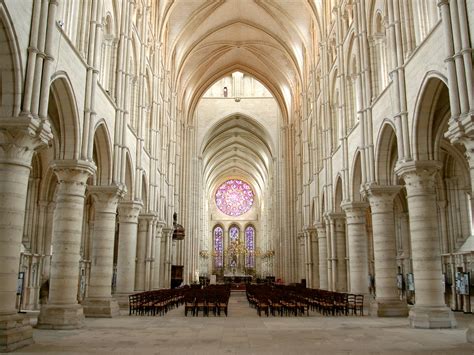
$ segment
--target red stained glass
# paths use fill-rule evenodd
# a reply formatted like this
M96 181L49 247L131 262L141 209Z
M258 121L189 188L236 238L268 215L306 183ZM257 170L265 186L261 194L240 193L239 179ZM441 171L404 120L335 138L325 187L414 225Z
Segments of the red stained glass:
M254 193L250 185L243 181L236 179L228 180L219 187L216 193L215 198L216 204L219 210L225 214L231 216L239 216L247 212L253 206L254 198Z

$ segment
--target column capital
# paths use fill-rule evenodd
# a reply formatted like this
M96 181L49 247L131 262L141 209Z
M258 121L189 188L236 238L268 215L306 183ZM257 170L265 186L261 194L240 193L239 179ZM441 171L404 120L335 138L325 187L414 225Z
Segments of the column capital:
M118 207L118 211L119 223L138 223L138 216L144 204L140 201L121 201Z
M402 163L398 163L395 170L396 174L402 177L405 182L408 195L415 194L426 193L430 194L435 192L436 182L436 175L442 167L442 163L438 161L426 160L428 161L414 161Z
M157 219L157 215L154 213L140 213L138 217L139 222L145 221L150 222L152 222L156 220Z
M114 213L116 212L119 200L123 198L125 191L124 186L120 185L109 185L105 186L88 186L87 189L89 193L93 196L95 205L99 210L99 212L107 212Z
M373 213L388 211L393 211L393 201L395 197L399 192L402 187L398 185L386 185L370 184L366 184L363 191L365 196L368 198L372 212Z
M59 183L75 183L85 185L88 178L95 173L96 167L94 163L90 161L78 160L54 160L50 165L51 169L55 172Z
M33 154L36 149L46 146L53 137L49 123L29 115L28 116L0 118L0 163L8 163L30 167Z
M84 198L86 183L89 177L94 174L96 168L94 163L89 161L71 160L59 160L57 161L53 161L50 166L56 175L59 185L58 195L63 196L76 196L82 198Z
M163 227L162 230L163 234L167 237L171 237L173 232L173 228L168 226L169 227Z
M350 202L348 201L341 204L341 208L345 211L346 216L347 224L365 224L367 210L369 206L369 202Z
M345 219L346 217L345 213L341 212L330 212L325 214L325 219L329 221L336 221L341 219Z
M155 238L160 239L162 238L163 232L163 228L165 225L166 224L162 221L157 221L156 224L156 231Z
M315 225L317 232L317 237L318 239L327 237L325 236L326 230L326 226L324 222L322 221L318 221L313 225Z
M364 213L364 215L366 210L369 206L369 203L365 201L344 201L342 202L341 207L347 215L349 213Z

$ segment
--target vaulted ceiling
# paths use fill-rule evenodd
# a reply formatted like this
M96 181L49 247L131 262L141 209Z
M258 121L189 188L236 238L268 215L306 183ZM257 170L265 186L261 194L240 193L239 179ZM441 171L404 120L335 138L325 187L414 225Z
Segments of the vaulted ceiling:
M280 105L284 117L288 119L289 115L303 85L302 81L307 59L311 54L317 26L317 3L322 0L178 0L164 1L160 6L161 26L161 40L164 45L167 61L166 66L173 75L174 85L180 105L187 117L191 116L201 96L210 85L223 76L235 70L254 76L270 89Z

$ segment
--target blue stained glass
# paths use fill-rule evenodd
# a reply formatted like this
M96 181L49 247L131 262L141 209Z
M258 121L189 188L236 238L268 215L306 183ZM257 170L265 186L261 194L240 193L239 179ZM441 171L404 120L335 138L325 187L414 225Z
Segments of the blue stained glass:
M253 226L248 226L245 230L245 246L248 252L246 256L245 265L246 268L251 268L255 267L255 230Z
M239 238L239 228L235 226L234 226L230 228L229 233L230 241L232 242L236 242Z
M215 265L218 269L219 268L223 267L223 229L219 226L218 226L214 228L214 241L215 261Z

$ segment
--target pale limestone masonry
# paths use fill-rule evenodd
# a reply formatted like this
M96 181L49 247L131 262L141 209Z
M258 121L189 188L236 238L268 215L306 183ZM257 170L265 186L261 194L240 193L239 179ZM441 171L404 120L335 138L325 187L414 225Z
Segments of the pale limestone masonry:
M72 161L62 160L53 163L53 170L58 179L58 187L55 212L53 220L54 226L52 242L53 253L51 263L51 271L48 304L42 306L38 322L38 327L57 329L73 329L82 327L84 316L82 306L77 303L77 292L78 276L77 269L80 256L80 247L83 212L86 185L86 181L95 169L95 164L83 161Z
M388 186L368 185L365 190L371 207L374 239L375 279L376 288L377 292L375 300L371 306L372 312L378 316L406 316L408 311L407 305L399 299L395 276L397 274L395 246L395 232L393 218L393 200L395 196L399 191L400 186Z
M368 299L369 287L367 276L369 274L368 269L368 240L366 228L366 216L368 203L362 202L345 203L341 207L345 210L347 221L348 247L350 257L349 262L349 268L350 272L349 276L350 282L350 292L356 294L361 294L365 295L364 300Z
M131 293L171 287L173 265L183 268L182 282L189 284L213 275L240 272L259 278L272 276L286 284L305 281L308 287L363 294L375 316L405 317L412 328L456 328L455 312L465 312L469 322L467 340L474 343L474 294L470 294L474 272L474 88L473 64L474 2L458 0L274 0L270 1L100 0L2 0L0 9L0 351L11 351L33 342L33 330L18 310L39 311L37 328L78 329L85 325L85 317L116 317ZM251 209L239 215L224 214L216 204L218 186L231 179L241 179L252 189ZM236 226L242 247L234 261L229 255L230 229ZM173 213L185 230L185 240L173 239ZM223 228L221 256L214 232Z
M89 282L89 293L83 304L85 317L113 317L118 315L119 311L119 307L117 301L112 297L111 290L111 285L113 266L113 254L115 238L116 210L119 201L123 196L123 187L110 185L111 186L95 186L91 187L89 192L92 196L94 200L95 219L94 228L94 238L92 242L92 255L91 276Z

